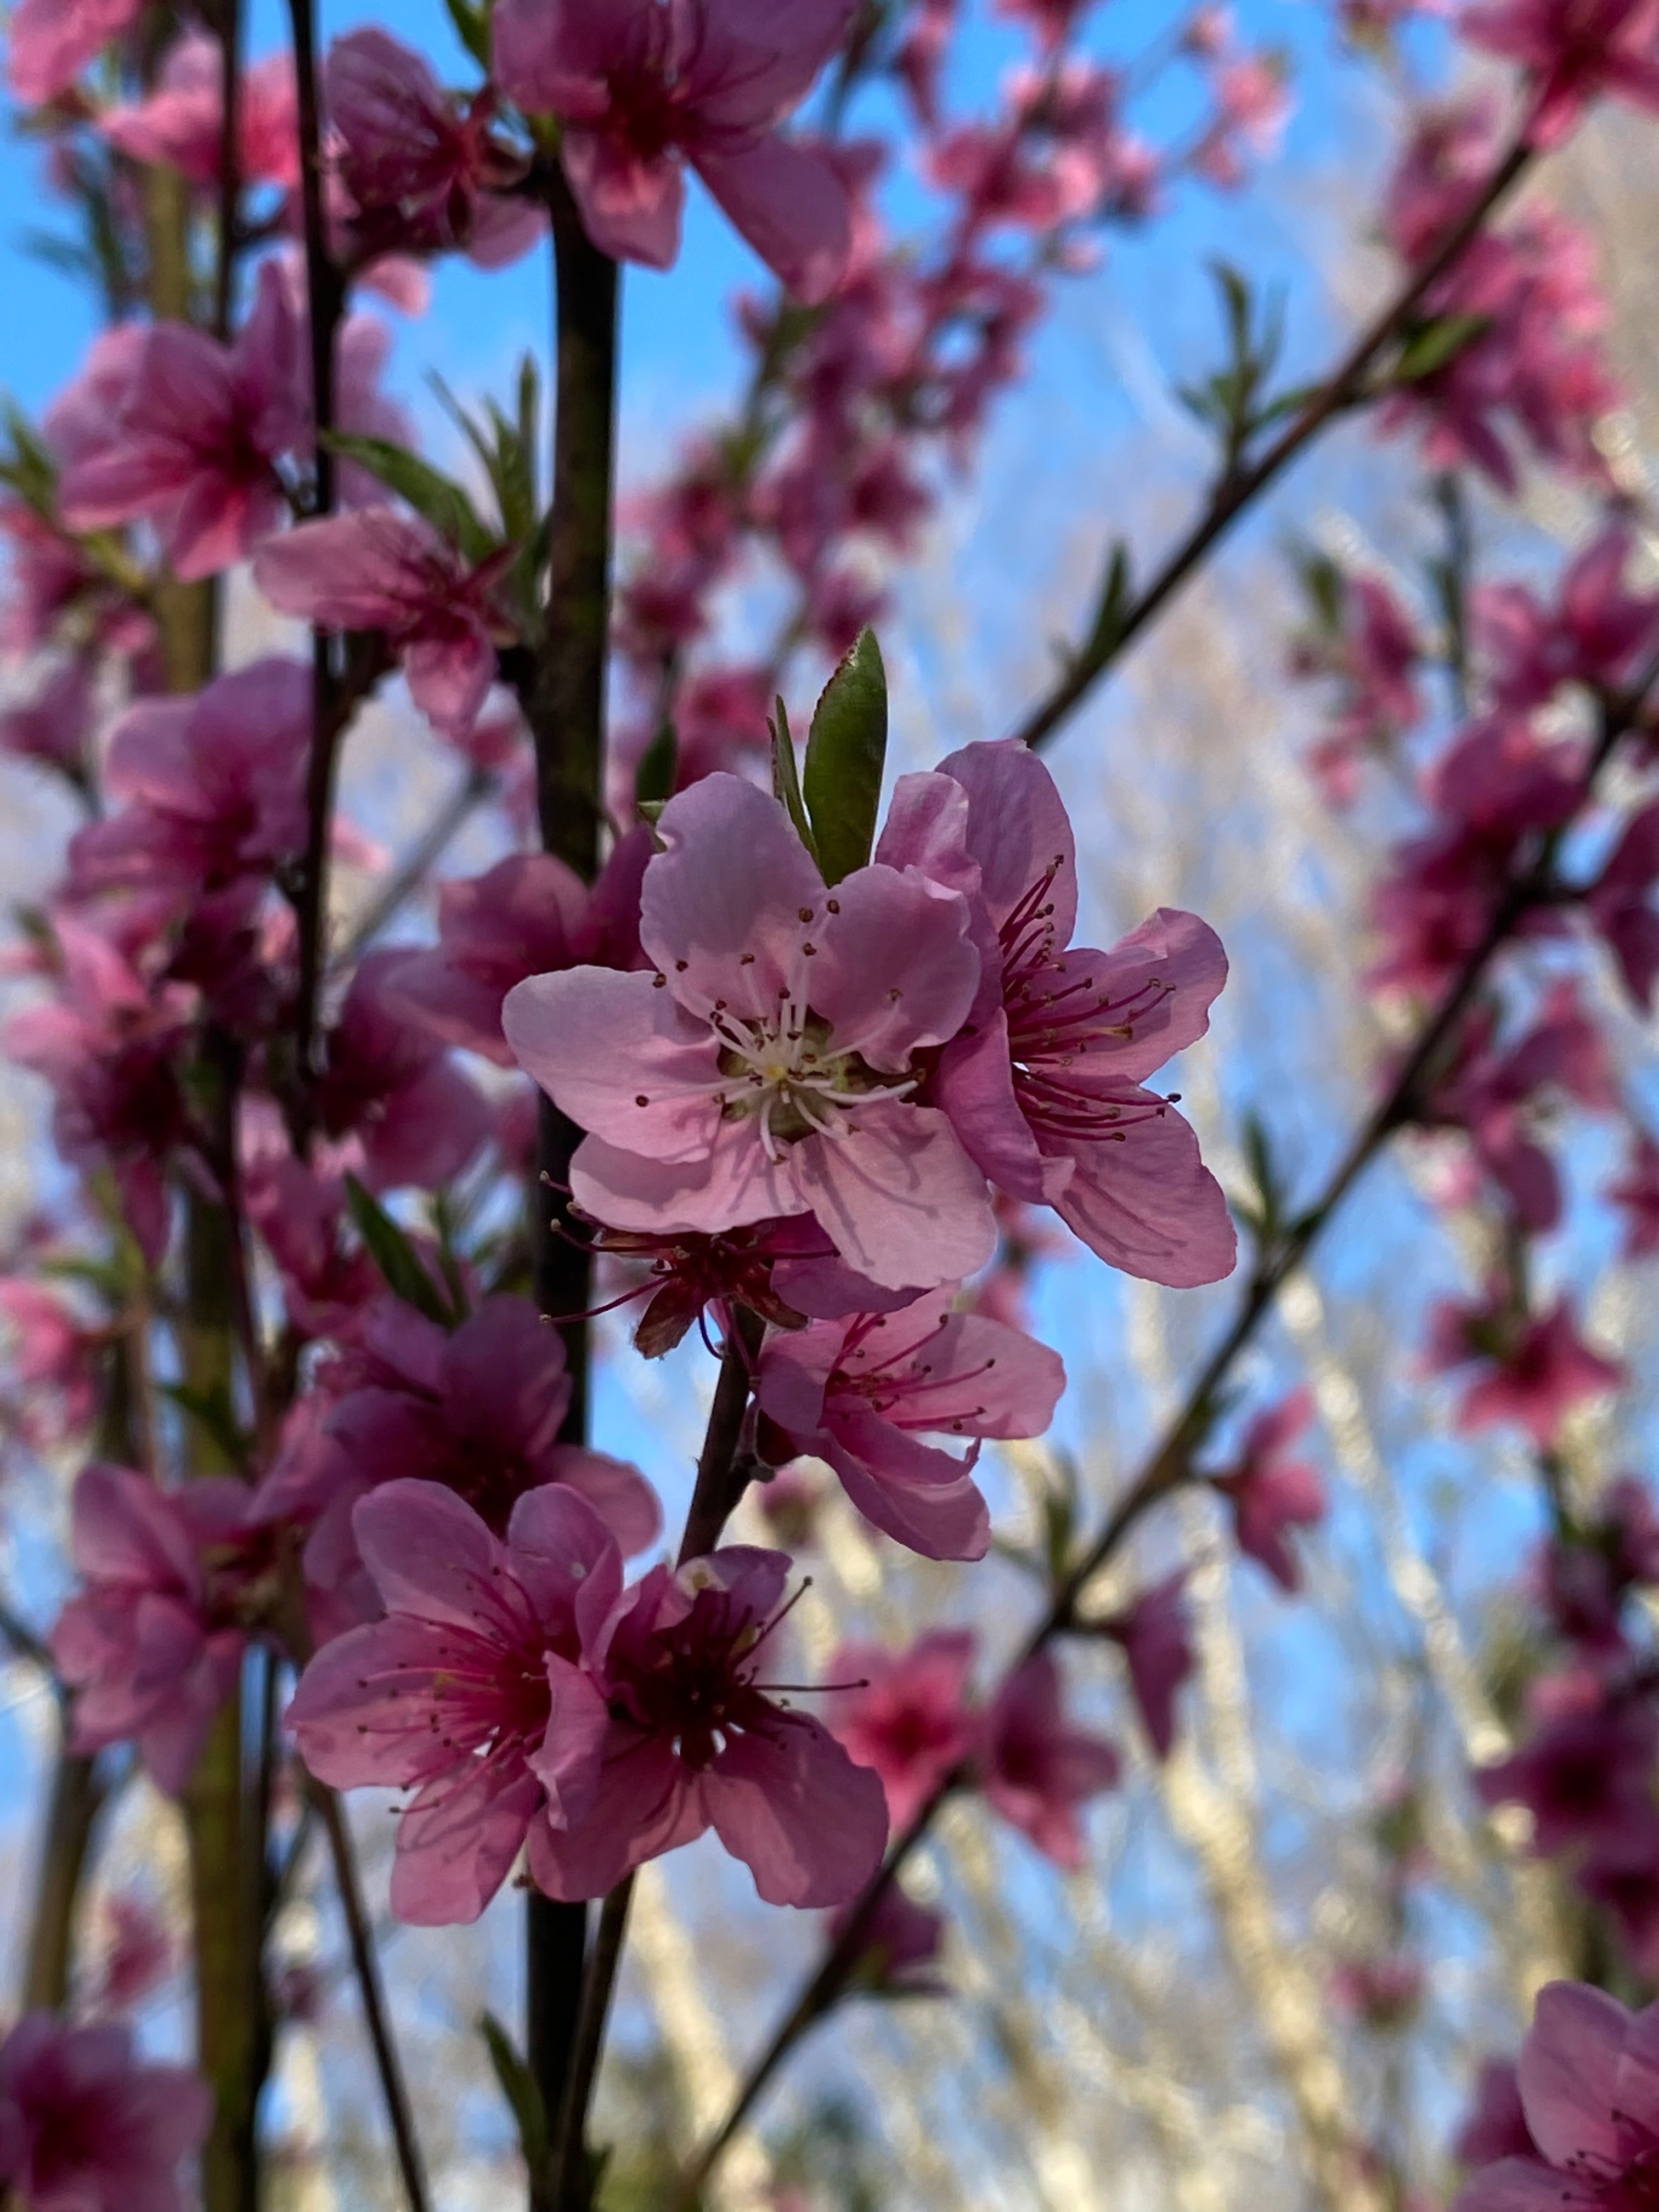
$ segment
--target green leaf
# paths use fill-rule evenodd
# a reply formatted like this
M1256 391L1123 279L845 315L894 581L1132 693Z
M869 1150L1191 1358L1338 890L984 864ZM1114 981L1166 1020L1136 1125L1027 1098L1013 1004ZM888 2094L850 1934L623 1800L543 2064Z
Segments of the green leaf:
M346 1175L347 1203L354 1224L390 1289L400 1298L431 1320L448 1328L453 1323L452 1316L404 1231L354 1175Z
M1407 337L1393 368L1391 380L1398 385L1425 380L1445 367L1489 327L1489 319L1480 314L1462 313L1437 317L1417 325Z
M1128 550L1122 540L1114 544L1091 629L1080 657L1085 666L1101 666L1117 647L1128 604L1131 573Z
M483 69L488 71L490 67L489 9L479 0L446 0L446 4L456 33L469 52Z
M164 1382L158 1386L162 1395L190 1415L198 1423L233 1468L246 1468L250 1456L252 1440L236 1419L228 1384L222 1376L204 1389L178 1382Z
M337 455L357 462L404 501L471 562L480 562L496 550L499 541L478 516L465 490L415 454L386 440L337 431L325 434L325 441Z
M866 628L830 679L815 712L806 748L802 788L813 832L818 861L827 884L832 886L869 861L874 841L886 750L888 724L887 683L879 648L872 630Z
M678 736L672 721L665 720L638 763L635 781L635 805L665 803L672 795L678 768Z
M802 797L792 737L783 700L780 696L775 702L775 720L768 725L771 732L774 795L785 808L806 850L817 860L817 844Z
M525 2160L531 2175L539 2180L550 2172L551 2149L547 2116L540 2088L506 2029L490 2012L480 2014L477 2025L485 2042L496 2079L514 2115Z

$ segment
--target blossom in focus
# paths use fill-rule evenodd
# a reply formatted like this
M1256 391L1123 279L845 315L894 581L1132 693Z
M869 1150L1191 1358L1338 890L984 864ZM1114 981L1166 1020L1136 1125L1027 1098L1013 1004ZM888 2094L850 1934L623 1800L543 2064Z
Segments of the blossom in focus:
M206 2084L189 2069L142 2063L127 2027L113 2023L74 2027L46 2013L33 2012L20 2020L0 2043L0 2186L23 2212L185 2212L194 2197L181 2180L180 2167L203 2145L210 2124L214 2103Z
M852 0L500 0L493 15L495 81L520 108L562 119L561 157L590 238L605 253L665 269L677 258L684 191L682 163L689 164L753 248L798 297L814 304L833 290L848 256L850 216L839 172L823 154L781 136L775 126L797 107L848 31Z
M1316 1468L1291 1455L1292 1446L1314 1418L1315 1402L1311 1390L1304 1385L1257 1416L1247 1431L1237 1464L1208 1480L1232 1509L1235 1538L1243 1553L1255 1559L1287 1593L1295 1593L1301 1585L1301 1565L1286 1537L1290 1529L1316 1526L1325 1517L1326 1498L1323 1483Z
M559 1485L528 1492L516 1504L499 1540L459 1497L434 1483L398 1480L363 1498L353 1516L356 1540L386 1607L386 1619L350 1630L325 1644L307 1665L287 1717L310 1771L333 1786L389 1785L416 1793L399 1817L391 1900L398 1917L422 1926L476 1920L505 1879L527 1835L581 1814L592 1802L607 1719L601 1692L580 1663L585 1644L615 1601L622 1582L621 1557L607 1529L583 1499Z
M1186 1570L1180 1570L1139 1595L1127 1609L1099 1624L1100 1632L1122 1648L1135 1701L1154 1753L1160 1760L1168 1758L1173 1747L1176 1730L1175 1699L1181 1687L1193 1673L1195 1662L1185 1596Z
M828 890L780 805L751 785L716 774L671 799L655 826L665 846L644 871L640 939L656 973L582 968L520 983L504 1003L504 1030L519 1061L587 1135L574 1157L570 1182L576 1202L594 1218L620 1231L712 1232L812 1212L848 1263L884 1287L903 1287L919 1269L932 1281L959 1280L991 1257L995 1231L982 1180L944 1113L915 1104L918 1055L953 1036L972 1002L980 972L965 902L911 870L866 866Z
M1621 99L1648 112L1659 112L1659 12L1650 0L1494 0L1464 8L1459 20L1459 33L1472 45L1524 68L1530 80L1534 106L1528 137L1534 146L1549 149L1565 137L1590 101L1601 95Z
M1502 1422L1514 1422L1527 1431L1541 1450L1556 1444L1563 1421L1575 1406L1620 1387L1626 1377L1623 1364L1595 1352L1577 1332L1571 1301L1564 1296L1540 1316L1516 1313L1502 1283L1494 1283L1481 1303L1440 1301L1432 1310L1427 1363L1430 1371L1445 1372L1475 1364L1481 1370L1464 1388L1456 1423L1467 1433Z
M470 731L483 709L497 668L495 635L501 625L490 601L506 556L498 555L473 568L422 518L384 506L367 506L349 514L307 522L262 544L253 557L253 579L264 596L279 611L341 630L381 631L399 656L414 702L443 736L458 740Z
M1048 1203L1093 1252L1127 1273L1182 1288L1218 1279L1236 1264L1237 1237L1220 1188L1201 1162L1194 1131L1166 1099L1143 1087L1147 1076L1207 1030L1209 1006L1225 981L1226 958L1215 933L1194 916L1164 908L1108 953L1069 945L1078 904L1075 842L1064 805L1047 769L1021 743L976 744L946 758L936 776L902 780L876 857L896 866L914 865L969 893L985 963L981 987L968 1020L941 1057L933 1091L976 1163L999 1188L1017 1198Z
M218 185L222 149L222 57L216 38L189 29L170 46L152 88L138 100L106 108L97 120L100 136L134 161L175 167L196 186L207 190ZM243 185L267 185L296 191L301 180L296 90L291 55L281 51L243 68L238 91L238 171Z
M304 441L305 413L301 327L279 270L269 262L260 269L256 303L246 325L230 346L185 325L161 321L145 329L131 355L126 386L101 414L59 481L61 518L72 529L88 532L148 518L155 526L176 576L187 581L206 578L229 566L276 526L287 510L274 463Z
M1079 1812L1091 1797L1116 1785L1121 1770L1119 1754L1109 1741L1072 1726L1065 1716L1060 1669L1046 1650L1027 1660L1006 1682L986 1715L979 1756L978 1781L988 1801L1000 1815L1027 1835L1040 1851L1069 1872L1082 1865L1085 1848Z
M988 1511L972 1476L981 1438L1035 1437L1046 1431L1064 1387L1064 1368L1057 1354L1020 1331L952 1308L952 1294L930 1296L897 1311L861 1314L772 1336L763 1352L757 1395L761 1411L786 1437L792 1454L826 1460L865 1518L927 1558L981 1558L990 1544ZM919 1439L927 1435L971 1439L963 1457Z
M765 1902L800 1906L840 1905L860 1892L879 1864L887 1838L886 1803L878 1776L854 1764L828 1729L772 1689L782 1658L775 1642L790 1563L781 1553L731 1546L678 1569L656 1566L618 1601L587 1657L611 1717L592 1811L567 1827L540 1826L530 1836L530 1872L546 1893L569 1900L605 1894L629 1869L714 1829L726 1850L748 1865Z
M1516 2070L1521 2105L1534 2148L1530 2155L1504 2157L1473 2174L1455 2202L1455 2212L1588 2212L1637 2207L1650 2195L1652 2173L1659 2169L1659 2006L1632 2014L1600 1989L1577 1983L1554 1982L1541 1990Z
M975 1638L970 1631L928 1632L902 1652L865 1643L844 1644L830 1662L829 1674L841 1686L831 1694L828 1724L854 1761L878 1774L884 1790L890 1826L902 1832L968 1753L975 1740L976 1723L967 1699L967 1686L975 1659Z
M20 101L41 104L70 90L84 66L130 27L141 10L142 0L21 0L8 25L10 89Z
M149 1477L125 1468L94 1462L76 1480L71 1506L70 1557L84 1588L64 1607L51 1638L54 1662L74 1698L74 1741L82 1753L132 1740L157 1786L176 1796L185 1789L214 1717L239 1680L249 1629L237 1602L262 1569L260 1540L250 1526L250 1494L234 1477L196 1480L178 1491L162 1492Z

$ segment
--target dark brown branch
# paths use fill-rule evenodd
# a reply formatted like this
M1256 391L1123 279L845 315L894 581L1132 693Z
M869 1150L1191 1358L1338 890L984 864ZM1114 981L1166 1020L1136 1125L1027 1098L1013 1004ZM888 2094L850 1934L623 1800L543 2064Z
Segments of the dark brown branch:
M1391 343L1402 336L1433 287L1455 263L1531 165L1531 110L1516 137L1462 214L1375 318L1286 428L1259 458L1225 477L1189 535L1168 556L1152 581L1098 639L1078 652L1066 672L1027 715L1015 733L1027 744L1039 747L1061 727L1142 630L1154 620L1240 516L1326 427L1366 396L1369 375Z
M1522 918L1553 895L1555 860L1571 822L1541 836L1495 908L1486 932L1424 1024L1382 1099L1369 1115L1317 1197L1258 1262L1234 1322L1200 1371L1180 1411L1093 1541L1070 1568L1010 1666L1011 1674L1074 1625L1079 1599L1152 1507L1192 1476L1191 1457L1207 1431L1222 1386L1272 1310L1287 1279L1298 1268L1363 1172L1419 1106L1421 1088L1484 981L1495 956L1511 939ZM731 2110L689 2167L677 2201L678 2212L690 2212L720 2158L795 2045L842 1994L863 1950L870 1923L881 1899L933 1824L948 1794L969 1778L965 1766L949 1774L890 1847L882 1866L748 2075ZM1658 659L1618 699L1606 702L1572 819L1592 801L1602 770L1619 740L1636 726L1659 681Z
M240 234L241 75L243 31L241 0L221 0L219 16L222 109L218 167L218 228L213 325L215 336L223 343L229 339L234 276Z

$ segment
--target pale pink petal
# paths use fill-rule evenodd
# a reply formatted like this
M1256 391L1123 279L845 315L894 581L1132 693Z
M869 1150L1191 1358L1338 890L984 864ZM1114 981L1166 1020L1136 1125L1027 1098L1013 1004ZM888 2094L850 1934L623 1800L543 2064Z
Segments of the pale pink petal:
M661 1504L644 1475L633 1464L582 1447L562 1446L555 1451L550 1464L556 1484L568 1486L592 1506L625 1556L631 1557L648 1548L660 1535L663 1527Z
M684 174L678 159L668 152L643 158L610 136L577 126L566 130L561 155L587 234L594 246L611 256L661 270L671 268L678 257L685 191Z
M544 1820L533 1824L529 1837L529 1865L532 1878L544 1893L568 1902L605 1895L633 1867L696 1838L708 1825L699 1791L669 1742L620 1729L614 1730L612 1753L604 1767L592 1812L576 1828L560 1831Z
M656 986L651 975L585 968L527 979L507 994L502 1009L503 1032L518 1061L580 1127L602 1132L609 1143L650 1160L698 1161L715 1140L721 1118L714 1094L721 1081L716 1046L708 1028L684 1012L670 989Z
M728 1737L702 1784L709 1819L726 1849L750 1866L760 1898L770 1904L806 1907L840 1905L860 1892L879 1865L889 1832L885 1794L874 1771L854 1764L840 1744L814 1719L793 1713L781 1717L769 1732L747 1731Z
M599 1788L602 1757L611 1725L605 1700L592 1677L556 1654L548 1653L545 1662L550 1696L550 1720L541 1743L529 1753L527 1764L548 1795L544 1817L554 1827L565 1828L591 1815Z
M505 1881L538 1808L543 1790L535 1778L521 1769L504 1774L481 1762L474 1773L453 1768L431 1782L400 1818L391 1886L391 1908L398 1919L418 1927L467 1923L476 1920Z
M1554 1982L1538 1995L1533 2027L1525 2040L1516 2072L1528 2126L1542 2155L1555 2166L1570 2168L1577 2162L1607 2161L1617 2170L1622 2164L1619 2126L1613 2116L1617 2072L1631 2019L1622 2006L1601 1990L1580 1983Z
M1092 1251L1126 1273L1174 1287L1192 1287L1224 1279L1237 1263L1237 1236L1220 1187L1202 1164L1195 1135L1182 1116L1146 1092L1128 1091L1125 1098L1127 1127L1120 1141L1103 1139L1072 1150L1076 1172L1054 1202L1056 1212Z
M349 1630L325 1644L309 1662L285 1716L307 1768L320 1780L339 1789L363 1784L408 1787L449 1767L454 1756L406 1717L416 1696L429 1690L441 1638L428 1621L397 1616Z
M974 1162L1001 1189L1030 1203L1053 1202L1072 1177L1070 1156L1047 1159L1040 1151L1015 1096L1006 1016L1000 1006L986 1014L976 1034L955 1039L941 1056L933 1092Z
M836 1050L857 1050L872 1068L904 1072L915 1049L945 1043L957 1034L973 1002L980 979L980 957L969 935L967 901L933 885L919 873L902 875L884 866L856 870L836 886L817 935L811 988L812 1010L830 1024Z
M596 1219L622 1230L708 1232L809 1211L811 1201L797 1186L793 1152L769 1162L750 1121L720 1121L706 1157L683 1162L653 1159L620 1150L596 1134L586 1138L573 1159L570 1184L576 1203Z
M1000 926L1052 868L1054 872L1042 902L1054 908L1050 919L1056 944L1067 944L1075 924L1077 899L1075 843L1066 807L1046 767L1019 740L972 744L945 758L939 770L961 784L969 798L969 850L981 869L982 895L994 921Z
M351 1520L358 1547L389 1611L469 1629L475 1625L480 1593L504 1570L504 1551L476 1513L454 1493L435 1483L396 1480L380 1485L356 1505Z
M834 1416L830 1433L816 1443L856 1508L872 1524L925 1558L975 1560L986 1555L990 1541L989 1510L972 1476L978 1448L975 1443L964 1460L921 1443L869 1413L848 1411Z
M901 1103L875 1103L861 1109L838 1136L805 1138L787 1152L782 1165L799 1201L771 1209L780 1214L810 1209L848 1262L885 1288L912 1283L920 1270L937 1282L962 1280L988 1262L996 1246L995 1222L983 1181L943 1114Z
M852 247L851 206L846 184L827 155L770 131L752 144L728 153L706 143L694 146L690 157L705 185L742 235L794 296L811 307L831 296L844 276Z

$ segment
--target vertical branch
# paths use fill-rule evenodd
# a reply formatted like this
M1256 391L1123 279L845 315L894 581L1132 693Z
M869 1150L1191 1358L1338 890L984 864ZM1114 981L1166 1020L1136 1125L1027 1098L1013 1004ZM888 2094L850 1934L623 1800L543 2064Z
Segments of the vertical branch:
M213 320L214 335L223 343L229 337L234 273L240 223L240 121L243 29L241 0L221 0L220 19L222 116L218 164L219 199L217 252Z
M544 632L523 696L534 743L538 821L544 848L591 882L598 866L605 726L605 687L610 611L618 307L618 268L589 242L562 173L554 166L547 179L555 260L556 382L548 597ZM560 1323L573 1389L562 1439L585 1442L587 1425L588 1327L581 1316L591 1304L591 1257L568 1213L569 1164L580 1133L544 1097L540 1100L537 1184L532 1193L535 1289L540 1310ZM530 2067L550 2117L563 2110L579 2023L586 1909L531 1895L526 1917L526 2037ZM548 2176L532 2176L532 2203L544 2212Z
M62 2010L69 1996L75 1957L75 1935L81 1886L97 1819L106 1796L91 1759L71 1753L67 1747L68 1716L65 1712L40 1845L40 1857L21 1994L22 2009Z

